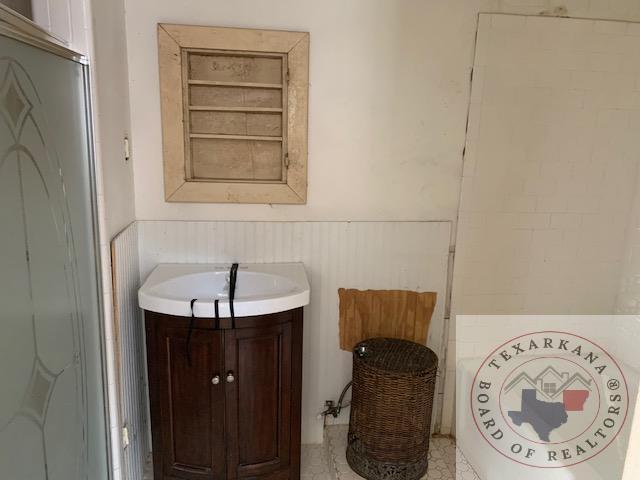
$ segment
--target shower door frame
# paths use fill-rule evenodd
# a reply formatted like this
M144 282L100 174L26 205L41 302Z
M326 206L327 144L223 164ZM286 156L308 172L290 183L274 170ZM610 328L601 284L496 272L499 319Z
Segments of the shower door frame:
M100 245L99 218L100 212L98 208L97 193L95 142L89 62L87 56L66 47L63 42L29 19L12 10L3 4L0 4L0 36L10 38L79 64L82 68L84 92L86 111L89 178L92 242L95 254L97 311L98 313L99 355L101 367L101 377L102 393L104 409L103 413L106 453L106 467L107 480L111 480L113 476L113 459L112 452L110 399L107 384L107 363L105 335L105 306L103 294L103 270Z

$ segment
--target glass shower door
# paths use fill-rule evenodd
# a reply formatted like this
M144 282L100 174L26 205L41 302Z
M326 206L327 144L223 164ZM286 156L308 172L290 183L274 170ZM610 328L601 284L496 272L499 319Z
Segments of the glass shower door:
M86 66L62 55L4 36L0 31L0 478L11 480L43 480L108 479L100 324L100 308L94 232L94 197Z

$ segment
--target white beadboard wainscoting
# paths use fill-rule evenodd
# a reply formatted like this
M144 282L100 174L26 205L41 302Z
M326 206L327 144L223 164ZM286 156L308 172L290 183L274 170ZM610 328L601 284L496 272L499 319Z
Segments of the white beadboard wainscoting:
M137 223L133 223L112 240L111 248L114 301L114 329L117 333L114 345L119 351L116 357L116 366L118 370L118 384L120 391L120 406L122 429L126 428L129 443L123 449L123 478L130 480L141 480L147 458L151 450L146 373L145 336L142 314L137 302L137 291L140 285L140 266Z
M141 383L144 346L142 316L138 310L136 293L139 285L158 263L253 263L302 262L305 266L311 287L311 304L305 308L302 422L302 443L322 443L323 421L318 417L327 399L336 400L343 387L351 378L351 353L339 350L338 311L338 288L402 289L437 292L438 298L429 332L428 345L437 352L443 365L446 342L445 313L451 223L446 221L438 222L216 222L138 221L114 239L117 307L119 320L122 377L132 382L123 381L124 422L138 434L146 421L147 407L140 407ZM125 463L134 468L146 452L145 442L134 434L129 449L135 444L135 451L125 453ZM348 410L337 420L341 423L348 423ZM136 265L134 248L137 241L140 264Z

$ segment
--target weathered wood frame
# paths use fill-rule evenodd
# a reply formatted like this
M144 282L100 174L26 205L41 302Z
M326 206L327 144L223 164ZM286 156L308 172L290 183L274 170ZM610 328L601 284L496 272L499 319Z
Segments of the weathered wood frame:
M307 178L307 152L309 57L309 33L296 32L180 25L158 24L158 39L164 168L165 201L171 202L220 203L261 203L306 204ZM285 99L287 124L286 147L287 160L286 183L229 181L225 182L190 181L186 171L187 165L184 122L185 100L183 92L183 62L182 53L184 49L220 50L241 52L260 52L286 55L288 70L287 94Z

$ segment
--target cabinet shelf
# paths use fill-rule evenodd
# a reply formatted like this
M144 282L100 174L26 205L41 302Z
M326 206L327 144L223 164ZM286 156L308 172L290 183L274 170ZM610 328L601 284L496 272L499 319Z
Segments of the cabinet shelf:
M212 134L200 134L192 133L189 138L214 139L239 140L269 141L276 141L281 142L283 137L267 136L261 136L239 135Z
M249 88L276 89L282 89L284 84L280 83L266 83L248 82L226 81L200 80L188 79L188 85L213 86L240 87Z
M307 178L307 131L309 34L305 32L224 28L188 25L158 24L158 37L164 161L165 199L170 202L223 203L306 204Z
M230 107L222 106L210 106L192 105L188 107L190 111L208 111L231 112L236 112L259 113L280 113L284 110L282 108L268 107L250 107L234 106Z

